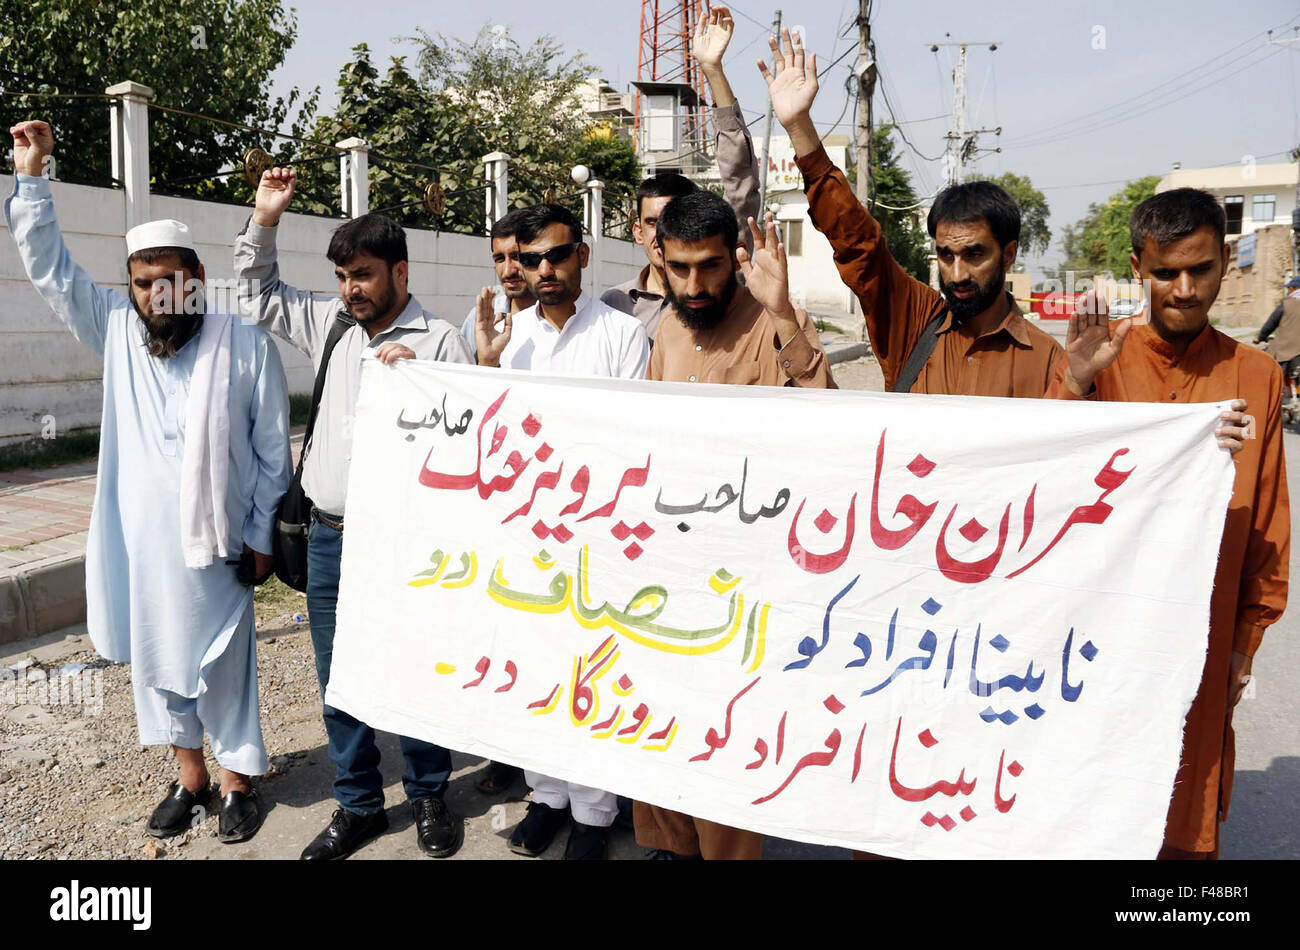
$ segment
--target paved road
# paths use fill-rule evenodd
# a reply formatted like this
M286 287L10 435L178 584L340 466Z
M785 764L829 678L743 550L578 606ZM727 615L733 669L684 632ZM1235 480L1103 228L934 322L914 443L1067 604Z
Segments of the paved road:
M1254 679L1235 716L1237 740L1237 768L1229 821L1223 827L1221 847L1224 858L1300 858L1300 583L1300 564L1297 544L1291 547L1292 607L1268 632L1253 664ZM1284 436L1287 466L1293 478L1300 478L1300 433L1289 431ZM1297 527L1300 505L1292 505L1292 536L1300 539Z

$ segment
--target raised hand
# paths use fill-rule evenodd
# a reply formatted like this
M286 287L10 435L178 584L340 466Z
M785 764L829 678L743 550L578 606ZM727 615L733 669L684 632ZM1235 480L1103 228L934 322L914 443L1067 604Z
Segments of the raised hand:
M788 264L785 246L779 241L773 215L769 211L764 218L765 229L761 232L753 217L747 218L754 248L752 254L742 245L737 248L736 256L748 290L773 318L782 346L800 331L794 309L789 298Z
M253 222L265 227L274 227L291 202L296 186L296 171L291 168L275 167L264 171L256 193Z
M1118 322L1112 338L1105 300L1099 295L1092 293L1087 295L1070 319L1067 330L1066 349L1068 367L1064 382L1075 395L1084 396L1090 392L1097 375L1115 362L1132 325L1132 320L1127 318Z
M511 337L512 327L512 315L508 312L502 316L504 320L503 328L499 331L495 327L499 317L493 310L493 302L494 294L491 288L484 287L476 300L476 324L475 328L477 360L479 365L492 366L499 366L501 357Z
M788 131L793 122L807 120L818 89L815 53L806 58L801 35L792 38L788 29L782 28L781 34L784 52L773 37L768 39L774 65L771 72L763 60L758 60L758 67L767 84L775 116Z
M9 129L13 139L14 163L15 172L39 178L45 174L53 152L54 142L50 124L39 120L28 120L16 124Z
M734 32L734 21L726 6L713 7L708 15L699 21L699 27L693 37L692 53L703 69L720 69L723 57Z

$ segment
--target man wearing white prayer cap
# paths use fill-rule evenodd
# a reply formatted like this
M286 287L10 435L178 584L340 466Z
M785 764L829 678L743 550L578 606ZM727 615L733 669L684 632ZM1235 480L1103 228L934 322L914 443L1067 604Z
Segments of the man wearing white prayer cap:
M55 143L48 123L28 120L12 127L16 188L5 204L6 219L33 287L79 340L104 358L104 396L96 488L86 552L87 628L97 651L110 660L130 663L140 742L172 746L180 772L145 828L157 838L181 834L217 808L202 749L206 732L220 767L219 838L225 842L248 840L260 827L262 813L250 779L268 770L259 717L252 586L271 574L271 535L277 506L290 480L287 386L277 350L265 332L222 313L205 313L202 269L188 227L174 220L151 221L127 233L129 297L99 286L71 259L60 232L44 167Z

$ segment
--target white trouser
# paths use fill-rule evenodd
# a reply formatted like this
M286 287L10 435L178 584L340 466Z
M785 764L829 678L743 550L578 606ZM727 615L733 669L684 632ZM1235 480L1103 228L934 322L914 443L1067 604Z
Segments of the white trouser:
M215 758L222 767L249 776L262 775L268 770L268 762L260 725L255 640L250 630L242 623L224 652L208 667L204 690L197 698L188 698L169 691L141 685L132 678L139 737L142 745L172 745L189 749L202 749L205 730L210 738Z
M617 814L617 803L615 794L574 783L568 782L525 769L525 780L533 789L532 800L557 809L569 807L574 820L582 824L600 827L608 827L612 825Z

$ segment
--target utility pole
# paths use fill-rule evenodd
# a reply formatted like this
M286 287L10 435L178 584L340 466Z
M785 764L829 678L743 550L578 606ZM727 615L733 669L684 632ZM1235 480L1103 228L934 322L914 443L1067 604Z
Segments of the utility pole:
M1295 203L1292 213L1292 276L1300 275L1300 178L1297 182ZM1300 51L1300 26L1295 26L1291 37L1283 38L1272 38L1272 30L1269 30L1268 44ZM1292 158L1300 166L1300 146L1290 152Z
M871 39L871 26L869 18L870 0L859 0L859 14L857 20L859 31L859 41L858 56L854 71L858 84L858 101L856 143L858 161L857 170L856 193L860 202L867 206L872 193L871 176L873 153L873 97L877 74L874 45Z
M760 170L760 205L758 221L760 222L766 210L766 204L768 169L770 162L770 152L773 118L773 103L769 95L765 126L762 166ZM773 25L775 39L779 45L781 41L781 29L782 15L780 10L776 10Z
M991 133L999 136L1002 128L988 129L966 129L967 54L968 46L988 46L990 52L997 51L998 42L945 41L930 44L930 51L937 52L940 46L955 46L959 48L958 59L953 71L954 94L952 127L946 137L947 143L945 158L946 185L963 183L965 166L973 159L977 149L978 135Z
M1295 203L1292 213L1292 276L1300 276L1300 179L1298 179L1296 192ZM1300 167L1300 146L1291 151L1291 157Z

